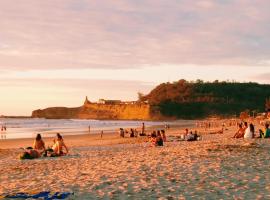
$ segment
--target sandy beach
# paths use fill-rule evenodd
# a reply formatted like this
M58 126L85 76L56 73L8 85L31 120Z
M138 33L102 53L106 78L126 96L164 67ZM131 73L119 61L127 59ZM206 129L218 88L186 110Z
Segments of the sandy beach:
M164 147L150 147L146 137L134 138L121 138L116 134L105 134L101 140L99 135L90 136L86 135L65 137L65 142L70 148L69 155L56 158L43 158L32 160L19 160L18 155L22 150L18 148L31 145L33 141L29 139L6 140L0 142L0 194L4 195L13 193L24 192L34 193L43 191L64 192L71 192L75 194L69 199L265 199L270 198L270 174L269 170L270 158L270 139L256 139L248 140L231 138L236 130L236 126L231 126L222 134L206 134L214 130L203 131L203 140L194 142L180 141L175 137L183 133L183 129L172 129L167 132L168 141ZM44 141L49 144L50 137Z

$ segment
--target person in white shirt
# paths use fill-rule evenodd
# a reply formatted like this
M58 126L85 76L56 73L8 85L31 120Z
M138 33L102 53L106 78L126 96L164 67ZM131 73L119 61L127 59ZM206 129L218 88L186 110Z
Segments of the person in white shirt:
M246 128L244 136L245 137L243 138L250 139L254 138L255 134L255 129L253 124L251 123L248 128Z

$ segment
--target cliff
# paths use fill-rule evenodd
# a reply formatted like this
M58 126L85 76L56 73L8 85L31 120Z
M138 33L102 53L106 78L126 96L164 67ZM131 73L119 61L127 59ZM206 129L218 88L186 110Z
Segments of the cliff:
M41 110L36 110L32 112L32 117L35 118L61 119L112 119L135 120L135 119L142 120L149 120L153 118L152 112L150 106L147 104L107 104L87 103L80 107L75 108L57 107L48 108Z
M180 80L172 83L169 82L160 84L147 95L141 97L140 101L147 101L152 106L156 106L163 117L173 117L183 119L192 119L203 118L211 116L237 116L244 111L250 111L250 114L254 115L269 109L270 111L270 103L267 105L270 100L270 84L261 84L249 82L250 83L226 82L221 82L217 81L211 82L205 82L198 80L195 82L189 82L185 80Z

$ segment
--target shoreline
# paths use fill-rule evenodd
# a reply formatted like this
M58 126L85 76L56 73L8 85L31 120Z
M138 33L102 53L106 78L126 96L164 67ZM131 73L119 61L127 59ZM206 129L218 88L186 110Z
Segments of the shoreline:
M100 133L85 133L74 135L63 135L65 142L69 147L88 146L92 146L96 145L100 146L105 145L118 144L119 142L130 143L134 143L147 140L147 137L140 137L142 136L131 138L128 135L124 138L120 138L119 133L118 131L104 131L103 138L100 137ZM34 141L34 137L30 138L23 138L5 139L1 139L0 142L0 149L16 149L25 147L32 146L32 145ZM52 141L54 137L55 139L56 131L53 135L52 133L50 137L42 137L44 141L46 146L48 145L46 144L52 144ZM154 126L146 128L147 134L150 134L153 130L157 130L158 128ZM169 129L169 133L174 135L176 131L180 132L180 128L173 128ZM191 128L193 127L189 127L187 128ZM126 141L121 141L124 140Z

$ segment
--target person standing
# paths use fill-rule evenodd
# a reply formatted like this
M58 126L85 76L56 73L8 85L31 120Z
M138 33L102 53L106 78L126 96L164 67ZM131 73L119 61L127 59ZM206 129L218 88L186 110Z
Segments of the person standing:
M145 125L143 121L142 125L142 129L141 134L144 135L145 135Z

